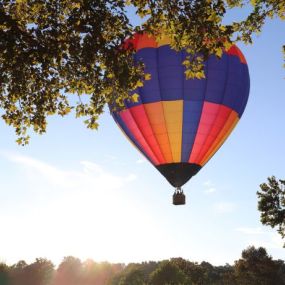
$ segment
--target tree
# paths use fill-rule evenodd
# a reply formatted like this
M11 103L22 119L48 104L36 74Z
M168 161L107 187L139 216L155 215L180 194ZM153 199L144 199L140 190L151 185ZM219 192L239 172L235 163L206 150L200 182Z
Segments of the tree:
M51 285L53 280L54 274L54 266L51 261L48 260L44 258L37 258L35 262L30 264L25 268L26 274L27 279L29 280L28 285Z
M14 265L9 268L10 277L10 281L9 285L19 285L17 284L26 285L51 285L53 280L55 269L54 271L54 266L51 261L43 258L37 258L34 263L28 264L24 261L20 261Z
M109 284L110 280L114 277L114 275L122 271L123 269L123 265L121 264L112 264L107 262L97 263L90 259L85 261L82 265L82 284L87 285L102 285Z
M82 264L80 260L80 259L70 256L66 257L65 257L58 267L54 280L53 285L77 285L82 283L83 274L82 273Z
M271 176L273 177L268 177L268 182L260 184L261 191L257 191L258 201L258 209L261 213L261 220L262 224L271 226L272 228L277 227L277 230L283 239L285 236L285 180L277 180L275 176Z
M171 260L187 277L189 281L189 284L201 285L205 284L218 285L236 285L235 279L233 273L233 267L229 265L221 266L213 266L209 263L204 261L199 264L197 263L191 262L182 258L172 258Z
M189 281L187 277L175 264L170 261L163 261L165 262L161 262L159 266L155 271L151 273L150 278L150 284L157 285L184 285L189 284Z
M261 247L256 248L252 246L242 251L242 258L235 262L235 272L237 284L249 285L253 284L260 285L275 285L284 284L284 266L284 262L276 261L272 260L272 257L268 255L266 249ZM281 275L280 272L283 272Z
M142 262L141 264L135 263L131 263L126 266L123 269L121 266L121 271L118 271L117 273L108 284L113 285L117 285L134 284L140 285L149 284L148 280L151 273L157 268L158 264L159 263L155 262L149 261L151 262Z
M4 263L0 263L0 284L3 285L9 285L9 270L8 266Z
M133 267L132 270L130 270L125 274L124 275L120 280L118 284L119 285L126 285L130 284L135 285L142 285L146 284L145 281L143 272L139 268Z
M25 276L25 269L28 265L25 261L21 260L15 264L10 267L10 275L11 283L12 285L16 285L22 283L24 284Z
M130 52L120 47L124 39L131 34L131 27L125 13L125 0L115 1L110 0L88 1L83 0L71 1L66 0L44 1L30 0L12 1L1 1L0 8L0 107L5 111L2 116L6 123L15 127L16 133L20 136L19 143L27 142L26 132L28 127L32 127L37 133L43 133L46 128L46 116L57 114L61 116L67 115L74 107L77 117L88 115L87 125L91 128L97 128L97 116L102 113L104 105L113 99L115 92L124 98L125 90L136 88L136 83L139 79L138 68L130 68L131 57L129 56ZM74 106L70 106L70 101L77 101ZM88 96L88 104L84 101Z
M23 144L28 142L28 129L32 128L35 132L42 133L46 131L47 116L54 115L64 116L74 110L77 117L86 116L85 122L89 128L98 128L97 120L107 102L120 108L124 99L137 100L129 92L142 85L149 76L144 77L142 64L134 66L132 58L133 48L122 48L125 38L131 36L134 31L144 31L159 36L166 33L170 38L174 49L185 48L189 56L184 62L187 77L204 77L203 68L203 60L212 53L221 56L223 48L228 48L234 41L252 42L252 34L260 32L266 18L285 18L285 7L284 0L251 0L252 10L243 20L225 25L223 19L227 11L234 8L243 8L249 2L244 0L176 0L172 1L158 0L77 0L73 1L63 0L44 1L32 0L3 0L0 4L0 107L3 111L2 116L6 123L14 127L18 136L18 143ZM127 5L133 5L144 23L137 27L132 26L126 10Z

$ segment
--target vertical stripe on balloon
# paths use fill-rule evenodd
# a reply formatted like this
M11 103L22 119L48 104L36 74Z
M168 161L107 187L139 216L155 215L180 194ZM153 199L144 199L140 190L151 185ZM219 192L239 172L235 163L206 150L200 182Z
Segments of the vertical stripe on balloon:
M129 109L127 109L120 112L120 116L122 120L128 129L130 133L132 133L133 136L136 141L141 147L142 149L150 160L151 160L153 164L157 165L158 164L158 160L150 147L144 137L140 129L132 116L132 115Z
M221 105L208 102L204 102L203 108L201 116L197 133L195 139L194 143L190 157L189 162L199 164L199 156L202 149L207 139L208 135L210 135L211 130L217 117L219 110L220 106Z
M182 139L182 149L181 162L188 162L189 158L194 142L197 131L199 124L201 114L203 105L203 101L184 101L183 110L183 118Z
M212 122L206 138L201 149L200 150L199 154L196 158L196 163L200 164L201 166L201 162L205 156L208 151L214 143L223 128L227 121L232 111L231 109L222 105L219 105L219 107L217 111L216 116Z
M166 126L166 124L164 114L164 110L162 102L160 100L160 102L145 104L144 105L145 110L149 120L149 122L160 148L166 163L172 162L173 161L171 148Z
M136 106L129 109L133 118L137 125L146 142L152 151L158 162L160 164L166 163L166 162L160 149L160 147L153 132L153 130L150 124L149 119L144 108L144 105L139 105L141 106Z
M234 111L231 111L231 112L225 124L221 130L219 134L204 156L200 162L200 166L204 166L209 160L217 151L219 149L230 134L238 122L239 120L238 114Z
M147 155L140 144L137 141L134 136L130 131L126 125L125 124L121 117L118 113L113 113L112 115L115 121L122 132L125 136L135 148L137 148L139 152L141 152L143 156L147 158L151 163L153 163Z
M182 132L183 110L183 102L182 100L178 100L176 101L162 101L165 120L168 135L173 159L173 160L169 162L180 162L181 160L181 156L182 136Z

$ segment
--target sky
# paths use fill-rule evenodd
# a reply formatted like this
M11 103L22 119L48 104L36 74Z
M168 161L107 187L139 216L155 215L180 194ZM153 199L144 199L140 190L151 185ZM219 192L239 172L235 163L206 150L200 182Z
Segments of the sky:
M261 183L266 182L266 177L273 175L284 180L285 140L284 126L285 122L285 72L281 48L285 41L284 21L274 20L266 23L262 32L251 46L239 45L247 60L250 72L251 86L248 104L241 120L225 143L206 166L183 187L188 203L184 206L172 206L173 189L164 178L127 140L118 128L107 110L100 120L99 131L87 130L82 121L71 116L62 119L57 117L50 118L47 133L43 135L32 135L30 145L23 147L17 145L13 129L0 120L0 226L0 261L12 264L20 260L32 262L38 257L48 258L58 265L65 256L73 255L83 260L90 258L96 261L122 262L126 263L182 257L189 260L200 262L204 260L216 265L231 264L241 256L241 251L250 246L263 246L274 259L285 259L285 251L282 247L282 241L276 231L260 224L260 214L257 209L257 192Z

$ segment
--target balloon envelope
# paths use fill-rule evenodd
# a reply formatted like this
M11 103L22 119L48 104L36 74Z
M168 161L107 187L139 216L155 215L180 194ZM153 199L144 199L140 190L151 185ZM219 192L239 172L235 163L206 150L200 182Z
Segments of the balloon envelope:
M185 79L185 68L182 64L188 54L183 50L178 52L170 48L169 41L166 37L159 40L146 34L136 34L131 41L136 51L134 56L136 62L142 61L145 65L145 72L151 74L151 79L144 82L144 86L139 88L133 92L139 94L138 102L125 102L125 109L112 113L114 119L129 139L141 152L161 173L174 187L180 187L184 184L204 166L225 141L243 114L248 98L250 85L248 67L245 58L237 46L233 45L228 51L224 51L220 60L213 54L205 63L205 79Z

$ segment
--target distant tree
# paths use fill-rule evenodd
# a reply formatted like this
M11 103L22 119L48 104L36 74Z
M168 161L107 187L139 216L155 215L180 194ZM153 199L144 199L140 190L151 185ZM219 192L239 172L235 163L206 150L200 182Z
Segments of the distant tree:
M149 281L150 276L152 272L156 270L159 264L159 262L149 261L150 262L135 263L131 263L126 266L112 278L111 282L108 283L108 285L128 284L133 284L131 283L127 283L131 280L133 281L131 282L136 282L139 284L150 284Z
M24 261L19 261L16 265L11 266L10 270L10 274L11 282L9 285L46 285L51 285L53 281L54 273L55 272L53 263L47 259L41 258L37 258L34 263L28 264Z
M131 271L130 269L127 273L125 273L123 277L121 277L119 282L118 285L128 285L130 284L135 285L142 285L146 284L146 279L145 281L144 275L141 269L137 268L134 267Z
M281 274L284 269L284 262L274 261L271 256L268 255L266 249L262 247L256 248L252 246L242 251L242 258L236 261L234 266L236 279L238 284L247 285L253 285L251 284L260 285L281 285L284 280L284 275Z
M115 275L123 270L123 265L121 264L113 264L106 262L99 263L95 262L94 261L89 259L85 261L82 265L82 285L95 285L93 284L100 285L105 285L109 283L110 281Z
M201 261L200 268L202 269L203 275L204 283L209 284L216 284L217 281L220 281L219 275L215 267L211 264L209 262L203 261L202 263Z
M191 0L175 0L171 1L159 0L77 0L73 1L63 0L44 1L30 0L1 0L0 5L0 100L1 116L7 124L13 126L19 138L18 143L24 144L28 142L27 129L32 128L35 132L42 133L46 131L48 115L66 116L74 108L77 117L86 117L85 122L89 128L98 128L98 117L103 111L105 104L111 102L121 106L124 99L135 99L128 93L143 84L144 78L142 65L133 65L132 50L127 51L122 48L123 41L136 31L146 31L161 37L161 33L168 34L175 49L186 49L188 56L184 63L187 69L187 77L204 77L203 60L212 53L220 57L224 48L228 48L232 42L240 41L251 43L253 34L261 32L266 19L277 17L281 19L285 18L284 0ZM225 24L223 20L229 10L243 8L251 5L251 9L244 9L244 19ZM137 27L132 26L126 8L132 4L137 14L142 17L144 23Z
M235 272L233 266L227 264L224 266L220 266L218 267L218 271L220 275L220 281L215 284L216 285L238 285L235 274L234 274Z
M280 284L285 284L285 264L284 260L276 260L275 263L278 268L277 275L276 273L277 277L277 280L279 280Z
M139 267L141 271L143 271L145 279L149 281L149 278L152 272L154 272L157 268L159 266L160 262L150 261L146 262L142 262L140 265L142 266Z
M199 284L203 284L204 281L203 276L203 271L201 267L200 267L198 263L191 262L182 258L172 258L171 261L173 263L188 277L188 279L191 283L199 285Z
M219 266L215 267L216 271L216 272L219 276L219 279L215 282L217 283L213 283L213 285L238 285L237 280L236 282L236 277L234 273L234 267L228 264L224 265L226 266Z
M9 274L9 267L4 263L0 263L0 285L9 285L10 281Z
M80 260L80 259L70 256L66 257L65 257L58 267L54 280L53 285L78 285L82 283L83 274L82 273L82 264Z
M11 285L14 285L21 284L21 281L23 285L25 285L25 269L28 265L24 260L20 260L15 264L10 267L10 273Z
M285 264L283 260L273 260L262 247L258 248L251 246L244 250L240 259L235 262L234 266L227 264L224 266L216 266L204 261L200 263L193 262L180 258L175 258L158 262L153 262L131 263L126 266L122 264L113 264L106 262L98 263L91 260L87 260L83 263L77 258L71 256L65 257L55 272L54 266L50 261L42 258L37 258L34 263L28 264L24 261L20 261L10 267L3 263L0 263L0 285L207 285L281 285L285 284Z
M182 258L172 258L171 261L180 268L187 277L190 283L189 284L201 285L205 284L218 285L232 285L236 284L234 278L233 271L233 267L229 265L215 267L209 263L204 261L200 264L189 261Z
M267 177L268 182L260 184L261 191L257 191L258 201L258 209L261 213L261 220L262 224L271 226L273 228L277 227L277 230L283 239L285 238L285 180L277 180L275 176ZM284 245L285 248L285 242Z
M28 275L30 280L30 285L48 285L52 284L53 279L54 275L54 266L52 262L44 258L37 258L35 262L30 264L25 269L27 277Z
M155 285L189 285L189 281L187 277L183 272L183 271L179 269L177 265L176 265L170 261L164 261L159 264L159 265L157 269L150 275L150 284Z

